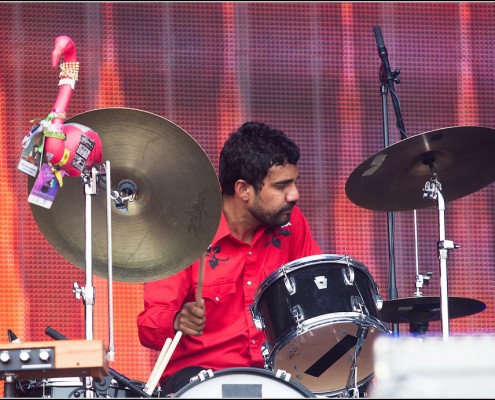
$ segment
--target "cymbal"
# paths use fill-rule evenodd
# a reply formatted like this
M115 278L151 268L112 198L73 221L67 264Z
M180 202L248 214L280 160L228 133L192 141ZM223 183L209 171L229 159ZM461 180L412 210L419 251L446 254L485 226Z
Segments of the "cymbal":
M445 202L453 201L477 191L491 183L495 178L495 130L487 127L467 126L456 126L430 131L410 137L387 147L369 158L354 170L347 180L345 190L349 199L358 206L375 211L400 211L426 208L435 205L434 201L423 197L423 189L432 176L428 162L432 165L436 171L442 194Z
M187 133L171 121L149 112L127 108L105 108L84 112L69 119L66 123L76 123L89 127L101 137L103 152L103 163L110 161L111 192L117 190L119 182L133 181L137 188L135 200L129 202L127 212L123 212L112 203L111 210L112 236L112 276L116 281L129 282L148 282L172 275L184 269L199 258L211 243L219 225L221 212L221 192L216 172L208 157L197 142ZM86 255L85 214L86 196L81 178L65 176L50 210L31 203L31 210L40 230L53 247L66 259L78 268L86 270ZM92 265L94 274L108 279L107 222L106 189L100 188L98 195L91 195L92 235ZM29 191L34 183L34 178L30 178Z
M384 301L383 306L379 313L383 321L397 323L403 322L416 323L424 323L441 319L441 310L440 297L411 297ZM449 319L457 318L472 315L483 311L486 307L485 303L474 299L458 297L448 297L448 314Z

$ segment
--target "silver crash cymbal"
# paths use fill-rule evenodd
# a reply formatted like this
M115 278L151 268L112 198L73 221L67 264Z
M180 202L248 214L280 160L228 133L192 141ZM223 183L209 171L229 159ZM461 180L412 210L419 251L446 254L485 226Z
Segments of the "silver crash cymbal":
M354 170L347 180L345 190L349 199L358 206L375 211L400 211L426 208L435 204L432 200L423 198L423 190L426 182L430 180L433 169L437 174L437 178L441 185L441 192L446 202L455 200L480 190L495 180L495 130L491 128L472 126L457 126L432 131L410 137L387 147L369 158Z
M196 141L176 124L155 114L135 109L123 108L105 108L85 112L68 119L66 123L79 123L96 131L102 140L103 162L110 161L111 189L116 190L119 183L129 180L136 184L137 191L135 200L129 203L127 212L123 212L112 205L112 237L113 276L116 281L131 282L147 282L172 275L182 270L200 257L210 244L217 230L221 213L221 194L217 175L208 157ZM51 245L66 259L78 268L86 269L85 202L84 186L79 177L66 177L50 209L31 204L31 209L39 228ZM107 247L106 190L100 189L97 195L92 196L92 265L96 276L107 278ZM34 179L30 178L29 191L34 183Z

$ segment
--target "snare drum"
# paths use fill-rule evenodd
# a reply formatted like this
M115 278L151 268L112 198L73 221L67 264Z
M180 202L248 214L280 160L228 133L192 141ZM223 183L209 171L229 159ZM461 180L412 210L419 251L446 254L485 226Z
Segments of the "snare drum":
M177 398L231 398L235 397L242 398L313 398L317 396L298 382L292 380L290 376L283 371L274 372L266 369L250 368L245 368L231 368L212 372L211 370L205 371L192 378L190 383L175 393L172 397Z
M267 368L273 370L281 369L290 373L295 381L299 382L316 394L327 396L337 395L350 388L350 382L357 382L357 386L362 386L371 379L373 371L373 343L378 335L391 333L390 329L379 320L379 309L383 303L378 291L378 287L366 267L358 261L347 256L326 254L302 258L284 265L272 273L262 282L257 290L251 311L256 328L263 330L267 339L262 348ZM360 348L356 359L356 348Z

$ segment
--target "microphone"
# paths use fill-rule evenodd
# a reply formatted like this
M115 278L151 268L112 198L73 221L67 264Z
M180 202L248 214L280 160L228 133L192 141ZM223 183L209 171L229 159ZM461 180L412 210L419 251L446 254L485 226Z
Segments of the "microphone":
M380 57L382 62L381 66L380 79L383 85L383 74L387 83L388 81L388 86L392 95L392 102L393 104L397 122L396 125L399 130L402 139L408 138L407 137L402 119L400 108L400 103L397 95L395 91L394 83L397 77L397 83L401 82L398 79L399 70L396 70L396 72L392 73L389 62L388 57L388 53L386 48L384 42L380 26L374 26L373 28L378 50L378 54Z
M56 340L69 340L68 338L59 332L52 328L53 327L48 326L45 330L45 333L52 338Z
M8 329L8 334L9 342L14 343L20 343L20 341L15 333L10 329Z
M113 369L109 367L109 371L112 376L118 383L124 387L128 387L134 394L140 397L144 397L148 398L153 397L136 386L127 378ZM69 340L68 338L56 330L49 326L45 329L45 333L52 338L56 340Z
M382 61L386 79L388 81L392 80L393 83L394 78L392 74L388 58L388 53L386 48L384 42L380 26L374 26L373 28L378 49L378 53Z

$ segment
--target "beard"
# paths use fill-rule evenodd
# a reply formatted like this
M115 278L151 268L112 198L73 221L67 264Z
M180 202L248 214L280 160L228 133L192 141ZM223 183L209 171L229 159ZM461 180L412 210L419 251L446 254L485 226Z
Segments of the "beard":
M264 208L259 201L255 201L253 207L249 210L252 216L256 219L261 223L267 226L274 227L280 227L286 225L290 220L291 211L297 203L290 203L274 213Z

